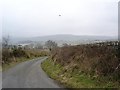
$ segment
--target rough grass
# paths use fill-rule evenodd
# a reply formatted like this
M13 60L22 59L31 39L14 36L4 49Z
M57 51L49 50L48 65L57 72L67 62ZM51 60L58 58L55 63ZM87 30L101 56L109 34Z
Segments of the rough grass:
M44 61L41 65L43 69L44 70L45 70L48 75L52 78L57 79L58 78L58 74L61 73L62 69L62 68L58 63L57 65L53 63L53 61L49 59L48 59Z
M89 76L83 73L75 72L67 71L66 73L64 67L59 64L55 64L50 58L46 60L42 63L42 67L43 69L49 76L50 77L53 79L57 80L59 82L67 88L115 88L119 86L115 83L113 82L106 82L108 83L104 82L100 82L100 80L98 83L97 79L90 78Z
M99 79L102 79L104 82L105 80L101 78L108 78L109 81L115 81L120 82L120 60L119 55L120 57L120 51L118 49L120 46L110 44L113 42L106 42L104 43L96 44L80 45L76 46L72 46L62 47L52 51L52 54L51 54L53 62L58 63L63 66L65 67L66 71L68 71L68 70L72 72L76 70L77 71L79 72L83 72L91 77Z
M98 87L102 88L107 87L120 87L120 44L117 40L116 42L107 42L91 44L82 45L72 46L67 46L51 50L51 59L46 61L46 62L43 67L43 69L45 65L45 70L51 74L49 75L55 78L56 77L60 77L56 80L60 79L60 82L65 84L65 86L76 88L83 87L93 87L98 88ZM59 65L62 67L62 71L59 67L58 70L54 70L54 67L55 69L57 65ZM55 71L59 71L59 69L61 70L60 72L56 74ZM49 63L49 64L46 65L46 63ZM50 63L53 63L52 66ZM55 74L54 76L52 75ZM50 68L47 68L48 67Z

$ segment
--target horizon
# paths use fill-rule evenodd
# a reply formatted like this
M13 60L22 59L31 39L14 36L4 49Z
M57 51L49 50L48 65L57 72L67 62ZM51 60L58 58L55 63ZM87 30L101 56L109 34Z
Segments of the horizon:
M56 36L84 36L97 37L119 37L116 35L112 36L108 35L110 36L97 35L81 35L69 34L50 34L52 35L47 35L35 36L29 37L31 36L27 37L20 36L22 37L20 37L7 35L1 37L5 37L9 36L11 38L32 38L43 37Z

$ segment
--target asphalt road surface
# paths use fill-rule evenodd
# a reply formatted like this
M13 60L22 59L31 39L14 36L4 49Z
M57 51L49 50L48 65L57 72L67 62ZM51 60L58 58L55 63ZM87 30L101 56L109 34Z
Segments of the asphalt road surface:
M10 69L5 72L2 73L2 88L60 88L60 86L56 84L53 80L48 77L42 69L40 65L42 61L43 61L48 57L41 57L41 58L33 60L28 61L21 63Z

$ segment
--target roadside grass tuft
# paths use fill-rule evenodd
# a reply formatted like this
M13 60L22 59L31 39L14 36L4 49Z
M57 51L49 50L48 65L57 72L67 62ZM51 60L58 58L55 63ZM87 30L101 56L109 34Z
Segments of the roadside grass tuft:
M54 79L58 79L59 78L58 75L60 72L61 74L62 68L59 64L56 65L53 63L54 62L49 59L48 59L44 61L41 65L43 69L44 70L45 70L48 75L52 78Z

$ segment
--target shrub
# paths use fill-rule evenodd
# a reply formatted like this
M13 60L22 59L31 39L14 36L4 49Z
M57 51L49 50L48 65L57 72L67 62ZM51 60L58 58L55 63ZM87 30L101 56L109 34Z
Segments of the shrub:
M77 67L78 71L82 71L87 74L99 77L103 76L108 77L112 78L110 79L117 78L113 80L120 80L120 77L117 76L120 75L120 51L117 50L120 48L120 47L118 43L120 42L105 42L103 43L88 44L84 45L70 46L58 48L56 51L52 51L52 59L56 62L54 63L59 63L65 67L67 67L66 70L72 69Z

